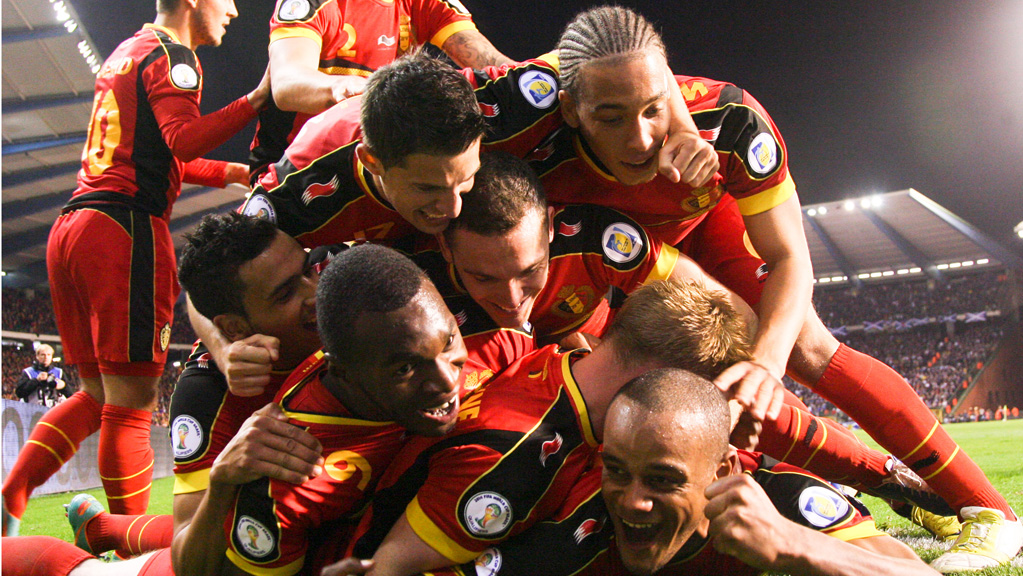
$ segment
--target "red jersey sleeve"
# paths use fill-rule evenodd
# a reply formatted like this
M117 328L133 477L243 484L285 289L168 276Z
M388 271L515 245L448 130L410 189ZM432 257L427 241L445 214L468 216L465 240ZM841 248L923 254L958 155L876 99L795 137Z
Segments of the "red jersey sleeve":
M406 0L408 4L407 9L417 44L431 43L441 49L445 41L457 32L476 29L470 13L459 0Z
M228 162L202 158L198 158L185 164L182 180L186 183L217 188L224 188L226 185L226 177Z

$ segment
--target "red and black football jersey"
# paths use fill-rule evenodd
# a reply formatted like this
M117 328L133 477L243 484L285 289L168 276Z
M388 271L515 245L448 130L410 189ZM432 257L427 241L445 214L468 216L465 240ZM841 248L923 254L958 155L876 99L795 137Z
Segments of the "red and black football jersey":
M572 353L562 353L551 345L522 358L463 399L455 432L441 438L416 438L403 449L387 471L367 515L363 519L353 555L369 558L403 512L418 535L433 548L456 563L466 562L493 545L554 514L578 478L593 465L597 447L587 410L571 371Z
M437 574L512 576L528 575L532 576L597 575L629 576L615 548L614 530L601 494L601 466L596 466L582 477L557 513L523 533L483 552L473 561ZM783 516L803 526L820 531L845 541L881 535L867 509L855 499L841 494L824 481L798 468L777 462L761 454L739 451L743 472L752 475ZM694 535L680 550L672 561L655 574L659 576L716 576L720 574L756 576L762 571L716 551L707 538ZM546 554L554 549L557 554Z
M355 150L361 139L359 120L359 97L342 102L307 122L283 157L268 168L241 209L244 214L267 218L306 247L334 244L355 240L387 241L405 236L417 230L402 218L378 192L372 176L357 158Z
M172 149L188 148L187 161L214 148L240 129L256 114L244 97L215 113L215 121L204 123L201 129L182 130L183 126L200 116L199 105L203 81L201 66L193 51L179 42L172 31L164 27L148 24L131 38L121 43L104 63L97 75L93 108L76 189L66 209L94 204L112 203L125 204L147 213L168 219L174 202L179 195L185 163L176 157Z
M318 70L328 75L350 75L368 77L372 72L413 48L429 43L441 48L450 36L462 30L475 29L470 14L458 0L393 0L386 2L375 0L278 0L270 24L270 43L287 38L307 38L319 44ZM259 126L251 148L250 167L253 173L260 173L269 165L280 160L286 148L310 116L281 110L272 102L260 115Z
M295 574L302 568L307 550L309 533L323 524L337 520L359 510L387 465L405 441L405 430L395 423L369 421L353 416L323 384L321 379L327 368L322 351L313 355L296 368L275 397L289 418L288 422L306 430L320 441L324 460L323 473L300 485L264 478L241 486L225 526L229 542L227 557L240 568L254 574L273 573L283 575Z

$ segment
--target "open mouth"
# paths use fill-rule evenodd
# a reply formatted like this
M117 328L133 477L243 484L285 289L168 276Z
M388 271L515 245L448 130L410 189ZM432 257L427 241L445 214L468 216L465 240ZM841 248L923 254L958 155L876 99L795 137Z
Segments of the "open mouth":
M644 547L652 545L655 542L659 527L656 523L636 523L628 522L623 519L619 519L622 529L622 539L624 543L632 547Z
M651 168L656 160L656 153L645 160L637 163L633 162L622 161L621 163L629 169L635 171L647 170L647 169Z
M428 419L443 423L449 420L457 414L459 403L458 395L457 394L441 404L428 408L420 409L419 413Z

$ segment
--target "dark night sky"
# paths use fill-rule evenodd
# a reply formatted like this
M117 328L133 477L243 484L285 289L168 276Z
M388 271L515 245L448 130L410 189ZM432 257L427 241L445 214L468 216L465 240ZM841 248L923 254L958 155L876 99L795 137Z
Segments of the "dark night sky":
M622 1L640 10L662 30L675 72L730 81L750 91L772 115L788 145L791 168L804 205L914 187L1005 244L1022 249L1011 228L1023 219L1023 4L1020 0L907 0L891 1L686 2ZM273 6L272 0L236 0L242 15L231 24L222 48L198 50L205 71L203 111L212 111L255 86L265 66L268 22ZM562 27L578 10L596 3L523 0L508 2L464 0L480 28L497 47L516 60L535 56L552 48ZM123 39L154 17L153 1L120 2L112 18L109 0L71 0L102 55L106 55ZM212 155L217 158L243 160L249 135L237 137Z

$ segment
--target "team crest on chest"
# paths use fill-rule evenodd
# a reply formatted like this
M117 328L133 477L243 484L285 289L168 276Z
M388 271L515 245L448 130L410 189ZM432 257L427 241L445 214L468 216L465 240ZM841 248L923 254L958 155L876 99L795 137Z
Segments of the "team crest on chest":
M592 287L587 286L563 285L558 292L558 300L552 308L552 312L557 316L564 318L574 317L584 313L591 308L596 299Z

